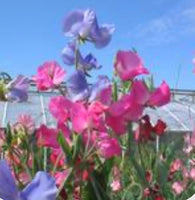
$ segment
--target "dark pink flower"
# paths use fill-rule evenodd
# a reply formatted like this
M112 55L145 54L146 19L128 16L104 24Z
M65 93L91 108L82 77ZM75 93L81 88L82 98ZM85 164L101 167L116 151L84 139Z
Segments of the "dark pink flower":
M141 59L138 54L132 51L118 51L116 57L115 65L115 69L117 72L120 78L124 81L132 79L138 75L145 74L149 74L149 72L144 66Z
M121 154L121 148L119 144L117 139L116 138L112 138L106 133L100 133L98 140L99 138L99 140L97 144L97 148L101 156L107 159L111 158L115 156L120 156Z
M73 106L72 107L70 113L70 114L73 130L78 133L80 133L84 131L88 126L88 114L87 110L83 104L81 103L75 103L71 105Z
M167 127L166 122L165 124L162 120L158 120L156 124L153 129L153 130L155 133L156 134L160 136L165 133L165 131Z
M56 180L56 185L59 186L65 181L68 176L69 172L69 170L63 170L65 171L57 172L55 173L54 176Z
M64 81L65 73L66 73L64 69L62 69L60 65L55 61L48 61L50 62L46 62L42 65L38 67L37 75L33 77L33 79L36 83L38 89L41 90L46 90L54 88L62 83L63 79Z
M68 143L70 143L70 139L69 138L70 134L69 130L65 125L59 124L57 129L51 128L46 127L48 126L42 125L41 125L39 129L38 129L36 133L37 143L40 146L44 146L53 148L58 149L59 147L59 145L57 141L57 137L60 132L62 132Z
M158 88L152 92L151 96L149 100L148 105L155 106L162 106L170 102L171 96L170 88L169 87L165 81L163 81L159 88Z

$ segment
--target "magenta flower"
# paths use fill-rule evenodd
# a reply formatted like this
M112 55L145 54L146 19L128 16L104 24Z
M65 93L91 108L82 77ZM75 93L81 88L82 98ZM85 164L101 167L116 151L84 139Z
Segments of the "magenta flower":
M147 106L158 106L156 107L162 106L168 103L170 100L171 95L170 90L168 86L164 81L161 85L161 86L153 91L149 91L149 90L146 86L143 81L137 80L135 80L132 85L132 87L130 93L128 94L123 95L118 101L113 103L110 107L108 113L107 119L107 123L115 132L119 134L123 134L126 132L125 129L126 125L128 121L135 121L139 120L143 113L144 108ZM118 123L116 122L119 121Z
M37 73L37 75L33 77L33 79L36 83L38 89L41 90L45 90L52 89L59 85L63 82L65 75L65 70L61 68L61 67L57 62L53 61L48 61L50 62L45 62L43 65L39 66Z
M120 156L122 151L117 139L115 138L110 137L107 133L100 133L100 135L98 137L97 148L101 156L107 159L109 159L115 156Z
M149 105L153 106L157 106L159 107L165 105L170 102L171 96L170 88L169 87L165 81L163 81L159 88L158 88L152 92L151 96L148 102Z
M101 25L100 27L97 21L95 12L92 10L88 9L86 10L77 10L70 13L69 13L64 22L64 26L63 29L66 36L80 38L78 39L87 40L93 42L97 48L102 48L106 46L110 41L113 33L115 29L113 25Z
M51 113L57 120L57 121L61 122L65 122L70 116L70 112L69 112L72 105L72 102L64 97L65 96L55 96L57 97L52 97L51 100L50 98L49 109Z
M57 149L60 148L59 143L57 141L57 137L60 132L62 132L68 143L70 143L70 132L68 128L63 124L62 123L58 123L58 127L56 129L54 128L48 128L47 126L43 125L41 125L39 129L36 132L36 136L38 145L40 146L44 146L53 148Z
M88 126L88 114L87 110L83 104L81 103L74 103L72 106L70 113L71 117L72 126L74 131L78 133L80 133L84 131Z
M139 75L144 74L149 74L149 71L145 68L141 59L138 54L132 51L118 51L116 56L115 65L114 63L115 69L116 71L121 79L121 80L125 81L130 80L134 78Z

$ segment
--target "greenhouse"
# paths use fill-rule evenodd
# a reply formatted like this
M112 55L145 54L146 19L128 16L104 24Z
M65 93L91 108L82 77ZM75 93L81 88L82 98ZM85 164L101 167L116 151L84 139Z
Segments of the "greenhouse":
M191 90L171 89L172 96L171 101L166 105L163 106L156 109L146 108L145 113L149 115L153 124L155 124L158 119L162 119L167 125L167 132L179 132L177 133L186 132L192 132L195 126L195 91ZM1 109L0 118L1 124L4 128L8 122L15 122L18 116L22 113L28 113L32 116L36 123L36 127L39 127L42 123L46 124L51 127L55 127L56 124L54 119L51 115L48 109L48 105L49 101L52 96L60 95L58 91L49 91L45 92L37 90L35 84L32 83L28 93L28 101L21 104L21 103L4 102L0 101L0 111Z

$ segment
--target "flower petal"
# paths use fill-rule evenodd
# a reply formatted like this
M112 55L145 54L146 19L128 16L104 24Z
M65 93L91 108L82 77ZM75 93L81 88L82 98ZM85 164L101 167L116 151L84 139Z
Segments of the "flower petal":
M11 171L6 161L5 160L1 160L0 163L0 198L4 200L18 200L18 197L19 193L17 189L16 185L12 176Z
M32 181L21 193L21 197L25 199L26 200L34 200L38 199L43 200L56 200L57 188L55 184L55 181L50 175L45 172L38 172L35 177Z

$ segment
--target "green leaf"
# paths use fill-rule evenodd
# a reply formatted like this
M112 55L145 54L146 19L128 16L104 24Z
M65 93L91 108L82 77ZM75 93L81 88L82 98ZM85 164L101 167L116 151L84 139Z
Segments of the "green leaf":
M73 154L72 156L70 145L69 147L69 145L64 137L64 135L60 132L58 135L57 140L63 151L66 156L66 160L67 158L66 162L69 164L72 164L73 159L72 161Z

